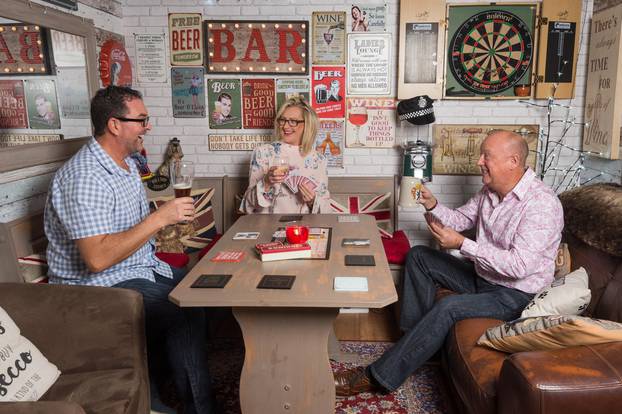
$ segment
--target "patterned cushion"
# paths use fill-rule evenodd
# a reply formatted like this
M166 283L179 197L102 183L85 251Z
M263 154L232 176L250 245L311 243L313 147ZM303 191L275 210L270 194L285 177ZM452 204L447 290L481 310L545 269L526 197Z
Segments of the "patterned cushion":
M41 254L33 254L28 256L20 257L18 259L19 266L22 278L27 283L45 283L47 279L47 274L48 266L45 253Z
M194 200L195 212L195 218L191 223L166 226L156 234L156 244L157 252L177 253L190 253L200 250L210 243L216 234L216 230L214 216L211 203L211 199L215 191L213 188L201 189L193 190L191 194ZM154 210L158 208L166 202L174 198L174 196L165 196L150 200L150 207Z
M393 238L392 216L391 191L384 194L359 194L355 195L345 194L333 194L330 203L333 212L339 214L368 214L376 218L377 225L382 237L387 238Z

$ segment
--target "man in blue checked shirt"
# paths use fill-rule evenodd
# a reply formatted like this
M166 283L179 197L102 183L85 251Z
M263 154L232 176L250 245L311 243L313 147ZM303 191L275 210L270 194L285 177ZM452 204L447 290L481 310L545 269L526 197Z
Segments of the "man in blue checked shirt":
M167 412L176 412L160 403L155 379L170 373L184 406L184 413L213 413L210 382L205 349L206 338L204 310L199 308L179 308L168 300L168 294L186 273L180 269L172 268L155 256L153 236L164 226L191 219L194 214L193 200L189 197L173 199L150 214L145 191L135 164L130 155L143 149L143 135L151 129L148 113L140 93L127 87L110 86L97 92L91 103L91 116L95 136L85 145L56 173L49 189L45 212L45 230L49 243L47 250L50 283L103 286L132 289L142 293L145 312L149 367L151 378L152 409ZM168 361L168 367L163 368L162 361Z

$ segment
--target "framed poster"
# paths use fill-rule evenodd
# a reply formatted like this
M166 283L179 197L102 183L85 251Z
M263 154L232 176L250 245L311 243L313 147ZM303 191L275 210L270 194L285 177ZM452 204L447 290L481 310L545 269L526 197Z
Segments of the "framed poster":
M316 65L341 65L345 64L345 48L346 32L345 28L346 12L312 12L313 36L313 46L312 44L313 55L312 62Z
M332 167L343 168L343 156L344 134L344 120L338 120L320 119L319 126L316 136L315 147L316 151L324 155L327 160L328 167Z
M308 78L289 78L287 79L276 79L276 98L277 102L276 107L277 111L285 101L291 97L296 96L300 97L310 104L310 96L309 92L310 86Z
M174 66L180 65L185 66L202 66L204 62L203 53L203 44L202 17L201 13L170 13L168 16L169 36L170 54L170 63Z
M165 47L165 34L134 34L135 38L136 58L137 81L143 83L143 82L164 83L167 79L167 71Z
M391 91L391 85L392 69L391 60L392 56L391 51L391 34L348 34L348 64L347 91L348 95L388 95Z
M271 129L274 127L275 109L275 84L274 79L242 79L243 127L249 129Z
M345 79L345 67L341 66L314 66L312 70L312 87L313 93L312 102L312 106L319 118L343 118L345 113L344 85Z
M347 100L346 135L346 147L390 148L396 145L396 112L397 101L393 98L363 97L349 98Z
M409 1L400 1L400 8L398 70L398 99L407 99L419 95L427 95L434 99L440 99L442 95L443 67L444 61L445 30L446 22L445 17L446 9L444 0L418 0L417 2Z
M56 86L55 81L48 79L40 79L36 80L24 80L26 96L29 124L31 129L59 129L61 126L58 108Z
M528 166L535 170L537 145L538 145L539 125L481 125L477 124L455 125L445 125L433 124L433 154L432 173L436 175L482 175L477 163L480 156L480 147L483 140L491 130L501 129L515 132L521 135L527 140L530 151L527 161Z
M0 76L9 76L17 74L21 76L26 75L43 75L51 73L51 69L46 31L35 25L22 25L20 22L15 24L0 24L0 51L2 58L2 69L0 72Z
M23 80L0 80L0 129L19 128L27 128L28 126Z
M204 68L192 68L172 67L171 72L172 106L174 118L204 118L206 114L205 102L204 79Z
M60 101L60 111L63 118L76 119L90 119L90 100L87 88L86 71L86 67L59 67L57 70L58 89Z
M15 134L11 133L7 134L3 133L0 133L0 148L3 148L21 145L40 143L58 141L63 139L63 134Z
M53 53L54 63L57 67L85 67L86 65L84 37L56 30L51 29L50 34Z
M205 27L207 51L207 68L209 73L236 74L270 74L295 75L308 74L308 21L291 21L271 20L259 21L237 20L205 21Z
M444 98L451 99L515 99L519 97L531 96L532 72L535 59L536 37L535 21L538 11L537 3L523 4L513 4L493 3L489 5L448 5L447 56L446 60Z
M240 79L208 79L208 85L209 121L209 125L211 129L238 129L242 127Z
M273 137L272 134L209 134L208 139L209 151L252 151L256 147L273 141Z
M387 5L383 3L375 5L364 4L359 2L359 3L352 4L348 18L348 31L353 32L381 32L386 31L385 27L386 23Z
M583 151L594 151L598 157L611 159L620 159L622 99L622 65L620 60L622 56L622 4L594 13L592 18L585 103L585 117L586 127L583 134Z

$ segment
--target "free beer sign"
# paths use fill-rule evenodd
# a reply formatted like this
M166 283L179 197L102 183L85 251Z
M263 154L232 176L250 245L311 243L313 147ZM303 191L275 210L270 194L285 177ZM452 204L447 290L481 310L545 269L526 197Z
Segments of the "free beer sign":
M171 13L169 16L169 24L170 52L171 65L198 66L203 65L202 21L202 15L199 13Z

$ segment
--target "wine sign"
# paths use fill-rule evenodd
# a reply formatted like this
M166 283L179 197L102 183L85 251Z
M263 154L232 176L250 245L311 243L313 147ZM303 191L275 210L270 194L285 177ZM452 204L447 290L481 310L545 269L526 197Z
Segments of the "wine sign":
M312 106L320 118L343 118L345 113L345 91L344 87L346 69L342 66L314 66L312 70Z
M395 113L397 101L393 98L366 97L356 98L348 98L346 105L347 109L346 128L346 147L389 148L395 146L396 128L396 115Z
M323 64L327 65L336 64L345 64L345 34L346 12L312 12L313 36L313 64Z

